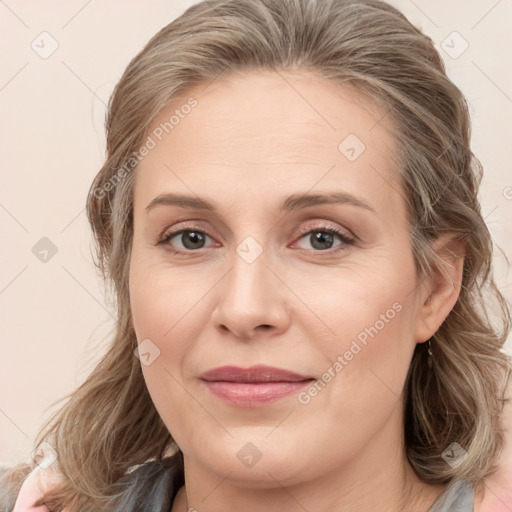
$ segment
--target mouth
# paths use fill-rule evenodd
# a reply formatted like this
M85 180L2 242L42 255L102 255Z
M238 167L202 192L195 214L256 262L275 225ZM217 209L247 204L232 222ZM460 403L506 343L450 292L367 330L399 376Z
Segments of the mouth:
M288 370L261 365L243 368L233 366L225 366L213 369L201 374L200 379L214 396L234 406L250 408L267 406L299 392L304 387L316 379L310 376L299 374Z

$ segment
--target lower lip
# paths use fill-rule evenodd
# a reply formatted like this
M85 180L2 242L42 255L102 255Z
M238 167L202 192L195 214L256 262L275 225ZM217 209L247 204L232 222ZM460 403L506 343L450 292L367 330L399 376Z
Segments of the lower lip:
M311 383L311 379L306 381L290 382L269 382L251 383L220 381L203 381L206 385L212 394L229 403L234 406L251 408L262 407L272 404L290 395L298 393L304 387Z

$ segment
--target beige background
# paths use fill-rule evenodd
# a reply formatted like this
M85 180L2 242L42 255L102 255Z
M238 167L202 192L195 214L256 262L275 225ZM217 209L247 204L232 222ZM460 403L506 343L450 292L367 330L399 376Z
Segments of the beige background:
M0 70L1 152L0 221L2 236L2 261L0 273L1 342L0 377L0 463L11 464L30 457L31 443L55 400L74 389L84 378L102 351L104 340L113 324L91 258L91 243L84 208L88 186L101 165L104 152L103 120L108 98L127 63L154 33L194 2L182 0L124 1L24 1L6 0L0 2L0 42L3 58ZM433 38L445 59L449 74L467 95L474 122L473 148L486 168L481 197L483 211L494 238L510 258L512 254L512 181L510 147L512 140L512 68L510 63L512 4L509 0L396 0L392 2ZM509 302L512 296L511 281L503 256L496 255L496 274ZM51 240L58 252L44 264L31 251L43 236ZM59 46L53 54L42 59L40 53L51 50L53 44Z

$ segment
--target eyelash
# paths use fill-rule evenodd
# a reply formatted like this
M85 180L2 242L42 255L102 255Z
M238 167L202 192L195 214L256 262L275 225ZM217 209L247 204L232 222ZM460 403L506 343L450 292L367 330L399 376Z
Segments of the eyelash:
M345 246L351 246L355 244L355 239L349 237L334 227L323 226L319 226L314 228L305 228L304 230L300 230L300 235L299 240L306 236L316 232L327 233L338 237L342 243L334 248L323 250L311 249L301 249L314 254L330 254L337 253L339 251L346 251L349 249ZM170 243L170 240L178 235L189 232L199 233L208 237L211 238L205 231L195 226L190 226L182 229L169 232L165 232L161 238L157 243L157 245L165 245L167 249L176 254L185 254L199 252L205 248L182 250L175 250Z

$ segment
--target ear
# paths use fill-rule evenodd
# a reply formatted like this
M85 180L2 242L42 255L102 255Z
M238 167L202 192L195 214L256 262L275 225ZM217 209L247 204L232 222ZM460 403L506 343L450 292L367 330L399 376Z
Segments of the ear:
M457 302L460 292L463 270L465 251L465 245L460 234L448 233L437 239L433 246L433 250L441 260L444 272L438 267L434 268L432 275L427 278L423 284L420 295L420 304L416 319L415 338L417 343L426 341L434 335Z

